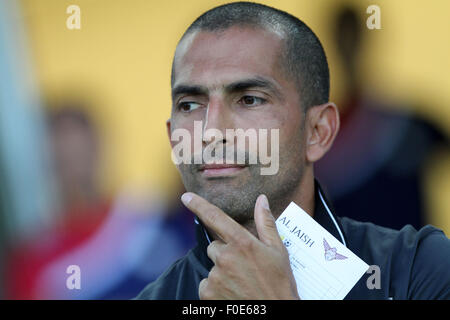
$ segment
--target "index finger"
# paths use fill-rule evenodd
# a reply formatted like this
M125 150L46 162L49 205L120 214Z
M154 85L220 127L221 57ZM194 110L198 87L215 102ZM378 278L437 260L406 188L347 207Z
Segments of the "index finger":
M250 236L250 233L243 227L220 209L203 198L193 193L189 192L182 195L181 199L185 206L195 213L205 225L213 231L226 243L239 240L244 236Z

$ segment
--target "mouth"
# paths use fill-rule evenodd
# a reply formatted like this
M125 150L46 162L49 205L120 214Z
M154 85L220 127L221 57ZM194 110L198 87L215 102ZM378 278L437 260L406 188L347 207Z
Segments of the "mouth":
M245 168L245 165L229 164L206 164L201 166L199 170L202 176L205 177L215 177L228 176L232 176L237 174Z

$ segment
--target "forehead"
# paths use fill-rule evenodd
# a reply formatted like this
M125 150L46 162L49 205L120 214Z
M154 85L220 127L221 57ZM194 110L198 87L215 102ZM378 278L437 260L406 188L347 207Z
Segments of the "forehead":
M284 39L279 35L273 32L259 28L241 27L232 27L223 31L217 32L197 31L184 38L180 43L177 49L174 60L174 86L179 83L196 83L211 86L215 84L222 85L227 82L235 81L241 77L250 76L261 76L276 79L280 77L279 59Z

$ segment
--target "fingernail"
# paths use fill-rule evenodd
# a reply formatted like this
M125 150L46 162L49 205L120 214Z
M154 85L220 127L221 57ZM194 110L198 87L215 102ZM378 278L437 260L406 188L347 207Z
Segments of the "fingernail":
M186 205L192 200L192 195L191 195L188 193L184 193L181 197L181 201Z
M270 209L267 197L263 194L261 198L262 198L261 202L261 206L265 209L270 211Z

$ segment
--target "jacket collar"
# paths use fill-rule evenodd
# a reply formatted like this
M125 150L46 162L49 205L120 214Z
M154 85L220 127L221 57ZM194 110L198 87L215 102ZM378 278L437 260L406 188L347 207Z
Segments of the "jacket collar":
M313 218L324 228L343 244L347 247L347 242L341 226L333 213L331 205L317 180L315 180L315 209ZM196 236L198 244L193 250L194 253L201 263L209 270L211 269L214 264L209 258L206 253L207 247L211 242L211 240L203 224L195 216L194 220L195 222Z

